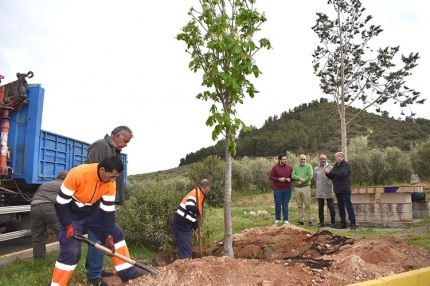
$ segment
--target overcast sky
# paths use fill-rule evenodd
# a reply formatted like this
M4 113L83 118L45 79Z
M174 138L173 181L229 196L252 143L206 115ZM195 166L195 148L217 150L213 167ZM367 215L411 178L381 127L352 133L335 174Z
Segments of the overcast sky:
M194 96L203 91L200 74L188 70L189 55L185 53L185 44L174 39L190 19L187 13L191 6L198 7L198 0L141 1L79 0L71 1L49 0L0 0L0 75L4 76L2 84L15 80L15 73L33 71L35 75L28 83L40 83L45 90L44 111L42 129L91 143L101 138L116 126L127 125L134 131L134 137L124 152L128 154L129 175L175 168L187 154L215 144L211 137L212 129L205 125L209 112L210 103L197 100ZM290 1L285 0L257 0L257 11L265 12L268 22L262 25L262 31L256 36L269 38L273 46L272 51L262 50L257 54L256 63L263 73L258 79L250 78L260 93L253 99L247 99L237 115L247 124L260 128L267 118L324 96L320 90L318 79L313 73L311 56L319 40L311 28L316 23L316 12L330 13L332 9L325 0ZM407 84L422 93L423 99L429 96L430 50L427 43L430 32L430 24L425 1L415 0L361 0L367 14L373 15L372 24L381 25L385 32L369 43L374 48L400 45L400 53L419 52L421 57ZM428 118L428 104L412 108L418 117ZM392 108L389 115L398 118L400 110Z

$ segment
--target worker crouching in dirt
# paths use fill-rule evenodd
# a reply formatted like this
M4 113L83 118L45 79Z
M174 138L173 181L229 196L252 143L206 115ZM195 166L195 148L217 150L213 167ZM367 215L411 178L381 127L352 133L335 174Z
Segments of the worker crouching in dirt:
M55 206L60 223L59 233L60 253L55 265L51 286L66 286L81 256L81 242L73 239L72 234L82 234L85 226L92 231L99 240L105 242L104 246L112 251L130 257L124 237L123 231L115 222L115 201L116 185L115 180L124 169L121 158L113 156L104 159L99 163L80 165L70 170L58 193ZM112 261L119 276L123 282L145 275L147 272L139 269L113 256ZM102 286L108 284L104 281L100 281Z
M175 237L180 259L192 258L192 248L191 231L194 230L197 239L201 239L201 233L198 225L198 221L203 213L203 203L205 197L210 190L210 183L207 179L203 179L199 184L197 188L188 193L183 199L173 219L173 230Z

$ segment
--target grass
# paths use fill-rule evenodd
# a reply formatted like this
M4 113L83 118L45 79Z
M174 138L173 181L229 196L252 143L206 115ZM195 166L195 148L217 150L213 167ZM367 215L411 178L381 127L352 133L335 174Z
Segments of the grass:
M237 193L233 196L231 209L233 228L233 233L239 233L247 229L258 227L272 226L274 223L274 210L273 197L272 193L250 192L246 193ZM19 286L24 285L29 286L33 285L37 286L49 284L58 252L48 253L45 261L37 261L30 259L15 262L2 267L0 283L0 286ZM430 218L426 218L422 222L416 223L412 227L398 229L382 227L359 227L356 231L329 229L332 233L339 235L356 238L365 238L392 236L403 237L408 244L416 246L426 250L430 250ZM206 207L202 224L202 231L204 236L203 243L215 242L222 239L224 235L224 208L212 208ZM152 259L157 255L140 246L136 245L129 245L129 249L133 259L150 266ZM68 285L78 285L86 282L85 259L87 246L82 246L82 257ZM296 223L298 219L297 208L295 204L295 199L293 194L289 208L289 219L291 223ZM113 270L113 267L109 257L105 256L105 268ZM317 221L317 207L314 200L312 210L315 224ZM318 227L305 225L304 228L313 231L317 231ZM267 212L267 215L254 215L250 214L251 211L256 212Z

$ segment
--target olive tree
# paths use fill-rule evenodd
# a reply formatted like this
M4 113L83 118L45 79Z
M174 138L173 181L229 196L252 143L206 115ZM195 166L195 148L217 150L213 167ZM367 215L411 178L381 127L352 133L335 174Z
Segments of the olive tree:
M342 150L347 157L347 139L346 126L361 112L373 106L377 112L384 114L385 110L380 109L382 105L388 101L401 106L403 115L403 108L413 104L422 104L425 100L419 98L421 93L405 85L406 78L412 74L411 70L416 67L419 57L419 53L411 53L398 58L399 46L379 48L374 52L369 46L370 40L379 35L383 30L379 25L369 25L372 16L363 16L364 9L359 0L329 0L328 4L333 6L336 15L331 19L325 13L317 13L316 25L312 29L318 35L320 42L313 54L314 73L320 78L320 87L325 94L332 95L337 105L341 123L341 134ZM347 120L345 116L345 107L350 106L355 102L361 102L362 108Z
M191 18L187 25L183 27L182 32L177 35L177 39L185 42L187 47L186 51L192 57L188 67L195 72L199 71L203 73L202 84L206 90L198 94L197 99L214 102L210 109L210 115L206 122L207 126L213 127L212 138L215 142L221 134L225 139L225 152L226 164L225 177L224 210L225 235L224 246L226 255L234 259L233 246L233 239L231 215L231 160L236 151L235 138L242 129L246 129L246 125L237 117L236 104L242 104L246 96L253 98L258 92L248 78L250 74L259 77L260 71L253 59L256 52L263 48L270 49L271 45L268 39L262 37L257 42L253 40L256 32L260 30L260 25L267 20L264 13L259 13L254 7L256 0L201 0L199 9L192 7L188 14Z

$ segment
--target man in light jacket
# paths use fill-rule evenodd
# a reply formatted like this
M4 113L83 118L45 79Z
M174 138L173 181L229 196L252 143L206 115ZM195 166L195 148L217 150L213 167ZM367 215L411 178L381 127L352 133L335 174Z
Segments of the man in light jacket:
M316 185L316 196L318 203L318 208L319 222L318 227L324 227L324 211L325 201L327 201L327 206L329 210L330 214L331 222L330 226L335 229L335 214L334 201L333 184L330 178L327 177L324 171L325 166L330 170L332 170L332 166L327 163L327 158L325 154L321 154L319 158L319 165L314 168L314 178Z

